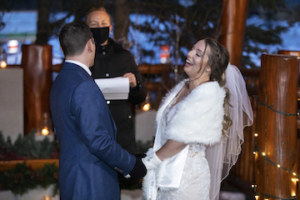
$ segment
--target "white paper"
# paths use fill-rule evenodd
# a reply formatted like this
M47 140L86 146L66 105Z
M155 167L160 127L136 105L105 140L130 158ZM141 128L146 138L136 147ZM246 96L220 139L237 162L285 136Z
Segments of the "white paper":
M128 99L130 85L129 87L129 78L127 77L125 78L119 77L115 78L111 78L95 79L95 81L98 86L102 92L106 100L117 100Z

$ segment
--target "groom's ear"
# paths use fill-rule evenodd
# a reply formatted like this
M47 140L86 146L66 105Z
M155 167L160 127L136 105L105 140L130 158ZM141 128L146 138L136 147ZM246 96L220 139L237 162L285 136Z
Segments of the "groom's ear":
M88 52L94 52L95 50L95 43L93 38L89 39L86 45Z

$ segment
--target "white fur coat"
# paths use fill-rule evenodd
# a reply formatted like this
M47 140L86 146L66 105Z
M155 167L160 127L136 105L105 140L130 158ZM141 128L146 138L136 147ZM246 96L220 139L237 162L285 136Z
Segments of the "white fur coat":
M176 113L169 118L165 116L165 110L182 88L186 80L184 80L175 86L166 96L162 102L156 116L157 128L153 151L156 152L165 143L167 139L170 139L188 144L194 143L198 143L206 145L211 145L220 141L222 134L222 123L224 115L224 110L223 105L226 92L217 82L211 82L203 84L195 88L189 95L176 105ZM178 187L180 182L182 172L187 154L187 147L174 156L163 161L159 167L154 171L150 170L144 180L143 187L145 199L155 199L157 188L165 189Z
M222 133L222 123L224 115L224 110L223 105L226 92L223 88L221 88L217 82L213 82L205 83L195 88L188 96L178 103L178 107L175 115L164 124L161 126L164 121L163 111L172 100L178 93L183 86L185 81L182 81L167 94L158 111L156 120L157 122L157 127L161 130L157 130L157 134L165 134L166 138L185 143L201 143L207 145L213 144L220 141Z

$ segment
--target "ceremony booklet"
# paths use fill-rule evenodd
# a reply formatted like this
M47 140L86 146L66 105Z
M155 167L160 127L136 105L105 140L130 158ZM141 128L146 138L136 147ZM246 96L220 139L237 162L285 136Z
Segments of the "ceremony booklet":
M95 79L95 81L98 86L102 92L106 100L121 100L128 99L130 85L129 87L129 78L115 77L117 78L109 78Z

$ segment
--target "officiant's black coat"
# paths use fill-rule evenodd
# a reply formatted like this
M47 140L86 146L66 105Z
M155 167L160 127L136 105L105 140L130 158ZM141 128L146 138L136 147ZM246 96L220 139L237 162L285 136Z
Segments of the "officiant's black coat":
M137 86L134 88L130 88L128 100L107 100L107 104L109 108L117 127L117 142L132 155L137 153L135 138L135 130L134 117L130 107L130 103L134 105L142 102L145 100L147 93L145 86L143 85L142 78L139 71L134 59L133 55L128 51L122 48L121 45L116 43L113 39L109 38L108 45L102 46L97 46L94 66L90 68L93 78L107 78L122 77L126 73L130 72L134 74L137 80Z

